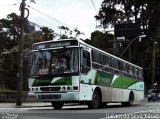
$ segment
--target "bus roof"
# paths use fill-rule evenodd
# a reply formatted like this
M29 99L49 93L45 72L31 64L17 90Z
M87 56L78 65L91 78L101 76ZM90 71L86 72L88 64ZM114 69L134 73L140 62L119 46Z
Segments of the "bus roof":
M138 68L143 69L143 68L129 62L118 57L106 52L95 47L90 45L79 39L73 38L69 39L62 39L47 41L35 43L33 45L41 44L53 42L66 41L70 41L75 40L79 42L79 43L91 48L103 53L112 57L113 58L117 59L124 62L134 66Z
M96 50L100 52L102 52L114 58L122 61L129 64L141 69L143 69L143 68L129 62L118 57L106 52L95 47L88 44L81 40L78 40L79 42L87 46Z

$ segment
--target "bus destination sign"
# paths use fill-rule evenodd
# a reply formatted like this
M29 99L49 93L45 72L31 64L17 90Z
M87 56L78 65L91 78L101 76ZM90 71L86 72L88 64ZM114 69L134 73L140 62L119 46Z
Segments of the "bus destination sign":
M78 44L78 42L76 41L58 41L54 42L49 42L45 43L35 44L33 46L33 50L45 49L50 48L62 47L71 46L77 46Z

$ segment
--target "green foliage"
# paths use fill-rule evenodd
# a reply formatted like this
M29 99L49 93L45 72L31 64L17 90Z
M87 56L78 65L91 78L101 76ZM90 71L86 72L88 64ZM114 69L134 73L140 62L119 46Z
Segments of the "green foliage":
M42 36L41 36L44 42L45 41L46 41L54 39L50 37L50 34L53 34L54 31L48 27L43 27L41 28L42 34Z
M145 34L148 33L147 35L155 35L159 29L160 25L159 26L160 20L160 14L159 16L160 10L160 1L158 0L119 0L103 0L101 7L98 14L95 17L100 23L104 28L110 24L114 26L116 22L117 23L123 23L127 21L130 22L138 22L141 24L143 31L144 29ZM148 32L149 30L149 34Z
M152 68L152 55L153 45L152 45L154 41L157 41L156 50L156 69L155 67L156 74L155 78L156 76L155 82L156 80L160 86L160 81L158 80L160 75L160 62L158 62L160 59L160 45L159 47L160 39L160 0L103 0L101 7L98 14L94 17L100 22L100 25L105 29L110 25L114 26L117 23L127 23L125 22L133 23L137 22L140 23L143 33L147 35L147 37L140 42L136 42L139 40L135 40L131 46L132 62L144 68L145 75L144 75L146 83L148 86L151 82ZM126 52L123 57L123 58L127 60L128 58L128 53ZM122 41L122 47L125 48L129 44L127 43L123 43ZM120 49L116 50L120 52Z
M0 19L0 43L1 41L0 50L0 72L1 80L8 79L10 78L13 79L16 77L17 72L18 68L17 69L18 61L18 49L19 31L19 25L18 21L19 17L14 13L12 13L8 15L6 19ZM7 75L8 73L8 77Z
M0 85L0 92L12 91L6 86L6 85Z
M2 84L9 88L15 90L16 88L16 82L18 70L18 61L19 45L18 45L20 37L20 33L19 28L20 30L19 20L19 16L14 13L10 13L12 14L7 15L7 18L0 19L0 43L1 41L0 50L0 85L2 85L1 81L6 83L4 84ZM10 82L12 82L12 86L11 84ZM13 83L14 81L14 85Z
M58 28L60 29L60 39L64 39L76 37L76 38L80 35L84 35L84 33L79 30L77 29L79 28L75 28L72 30L67 27L63 26L59 26Z
M105 51L112 53L113 41L113 34L110 34L107 32L104 33L100 31L95 31L91 33L91 43L90 44Z

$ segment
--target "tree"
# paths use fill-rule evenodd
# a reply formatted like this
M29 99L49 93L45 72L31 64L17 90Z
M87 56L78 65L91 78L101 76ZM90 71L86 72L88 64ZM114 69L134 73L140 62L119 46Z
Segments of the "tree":
M0 50L0 80L2 80L5 82L11 82L13 83L17 81L18 65L18 60L19 48L20 30L19 32L20 28L19 16L14 13L12 13L8 15L7 14L7 18L0 19L0 43L1 41ZM24 38L24 52L27 53L31 50L31 47L33 43L38 42L50 40L54 39L49 37L52 35L49 35L55 32L51 29L47 27L41 27L41 29L37 31L36 32L34 28L31 29L33 30L29 29L34 26L29 26L29 22L30 21L26 20ZM29 62L27 58L24 58L24 78L23 82L25 89L29 89L26 86L26 84L28 84L27 78L29 74L28 64ZM4 84L11 89L16 89L16 85L8 85L8 83Z
M18 16L14 13L10 13L12 14L7 15L7 18L0 19L1 26L0 35L0 43L1 41L0 50L0 62L2 62L2 64L0 66L0 72L1 80L7 80L13 83L14 82L16 81L16 77L18 69L17 70L18 62L18 49L19 31L19 16ZM9 85L10 87L8 88L16 88L16 85Z
M77 29L79 28L74 28L75 36L76 37L78 37L80 35L84 35L84 33L79 30Z
M43 27L41 28L42 32L42 36L41 36L44 42L45 41L52 40L53 39L53 35L54 31L51 29L47 27ZM51 34L52 34L52 35L51 36Z
M76 38L80 35L84 35L84 33L79 30L77 29L79 28L75 28L72 30L67 27L63 26L59 26L58 28L60 29L60 38L63 39L71 38L76 37Z
M92 45L105 51L112 53L113 41L113 34L109 34L108 32L104 32L104 33L100 31L95 31L91 33L91 45Z
M151 62L153 62L152 55L152 50L154 49L152 44L155 44L155 41L160 42L159 38L160 36L160 30L159 32L160 26L160 1L158 0L110 0L103 0L101 7L98 14L95 17L100 23L103 27L105 30L106 26L113 25L113 26L117 23L122 23L129 22L133 23L137 22L141 24L142 32L147 35L147 38L143 40L145 41L139 42L134 42L131 47L133 52L133 62L143 67L144 67L145 73L145 80L147 84L153 84L150 79L151 79L152 72L151 71L153 70L152 67L153 66ZM156 47L156 54L160 47ZM156 59L157 61L160 57L156 55ZM160 75L160 74L156 74L156 75L159 75L154 77L157 77ZM157 62L156 66L157 64L158 66L159 62ZM152 65L148 65L149 62ZM157 69L155 69L155 72L157 72Z
M61 39L65 39L69 38L72 34L72 32L68 27L62 26L57 27L60 29L60 37ZM62 32L63 30L63 34ZM70 36L69 37L69 35L70 35Z
M113 27L116 23L133 22L138 22L141 24L143 32L144 31L148 36L147 32L152 33L152 37L155 33L156 29L159 29L159 25L154 25L156 24L154 23L159 24L159 21L158 21L160 17L159 13L160 11L159 6L160 8L160 1L158 0L120 0L103 0L101 7L98 14L95 17L105 29L107 25L113 25Z
M18 21L19 17L14 13L12 13L8 15L7 18L8 19L0 19L1 26L0 37L0 41L2 44L0 48L0 50L8 49L12 47L18 43L19 35L19 25Z

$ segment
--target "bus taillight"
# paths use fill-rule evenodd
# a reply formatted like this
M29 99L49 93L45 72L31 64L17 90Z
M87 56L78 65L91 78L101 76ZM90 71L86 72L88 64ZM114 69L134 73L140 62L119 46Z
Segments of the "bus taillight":
M78 86L73 86L73 90L78 90Z
M72 89L68 86L67 89L68 90Z

